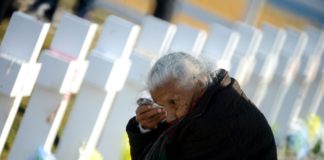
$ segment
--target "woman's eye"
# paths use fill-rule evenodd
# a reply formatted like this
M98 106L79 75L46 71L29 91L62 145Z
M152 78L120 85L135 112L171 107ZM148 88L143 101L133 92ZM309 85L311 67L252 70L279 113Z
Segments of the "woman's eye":
M175 100L172 99L171 101L170 99L168 103L171 105L175 105L176 104Z

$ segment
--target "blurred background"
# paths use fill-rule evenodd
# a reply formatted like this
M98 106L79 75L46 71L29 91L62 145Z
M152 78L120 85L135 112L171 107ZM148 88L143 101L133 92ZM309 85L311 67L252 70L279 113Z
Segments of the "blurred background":
M69 12L98 24L99 24L99 30L93 43L92 46L93 49L100 34L100 25L104 23L106 17L112 14L122 17L139 25L144 16L148 14L153 15L174 24L185 24L197 29L208 31L209 25L215 22L221 23L224 25L240 21L259 28L263 23L269 23L279 28L290 27L302 30L309 26L320 29L324 29L324 0L224 0L155 0L61 0L2 0L0 9L0 40L1 40L7 28L11 15L15 11L21 11L37 17L42 21L51 22L51 28L42 48L48 48L55 32L56 27L64 13ZM1 155L1 159L6 159L7 153L11 146L21 118L28 102L28 98L24 98L7 142L5 148L5 152ZM311 152L320 154L315 158L310 155L304 159L324 159L323 153L320 153L321 148L311 148ZM279 159L285 159L286 152L282 153L279 149ZM324 104L322 99L320 107ZM324 61L320 61L321 67ZM323 118L324 115L318 115Z
M168 18L172 23L183 23L201 29L207 29L209 23L216 19L223 19L227 21L243 21L258 26L265 22L268 22L278 27L291 26L298 28L303 28L308 25L313 25L319 27L324 26L324 11L322 7L324 4L324 0L229 0L225 1L219 0L178 0L177 3L167 1L165 5L171 8L164 11L174 13L164 13L173 15ZM105 17L110 14L115 14L123 17L135 22L139 22L140 18L145 14L153 14L157 1L151 0L38 0L40 4L33 8L34 0L4 0L2 5L3 11L1 18L2 19L0 36L3 35L8 19L5 18L10 16L14 10L18 10L33 14L44 20L52 20L55 24L65 12L71 12L99 24L103 23ZM51 14L44 13L46 9L54 8ZM83 5L82 11L76 11L78 6ZM82 5L79 3L85 1ZM45 4L49 5L41 7ZM51 27L56 28L55 25ZM56 7L54 3L58 5Z

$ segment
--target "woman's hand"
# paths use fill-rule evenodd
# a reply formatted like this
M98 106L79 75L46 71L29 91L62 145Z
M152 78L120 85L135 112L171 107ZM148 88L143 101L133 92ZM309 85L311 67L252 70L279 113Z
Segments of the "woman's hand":
M152 107L152 105L140 105L136 110L136 121L145 129L153 129L157 127L160 122L166 119L166 112L163 108L157 107Z

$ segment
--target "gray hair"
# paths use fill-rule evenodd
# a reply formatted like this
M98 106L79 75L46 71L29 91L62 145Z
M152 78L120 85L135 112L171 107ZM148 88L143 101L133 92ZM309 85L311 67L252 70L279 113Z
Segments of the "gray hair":
M176 78L178 85L184 87L194 87L194 80L201 80L205 85L209 84L207 80L202 78L207 76L211 73L214 68L212 64L197 58L193 57L192 55L181 52L177 52L173 53L170 53L163 56L157 60L151 69L148 75L147 82L147 86L150 91L155 88L172 78Z

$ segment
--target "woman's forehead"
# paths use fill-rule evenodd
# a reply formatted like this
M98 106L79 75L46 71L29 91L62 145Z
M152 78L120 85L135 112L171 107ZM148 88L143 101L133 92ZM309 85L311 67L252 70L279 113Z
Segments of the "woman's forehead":
M169 81L167 82L162 84L152 90L150 90L151 96L155 98L171 98L169 97L175 98L179 95L181 95L187 92L188 92L188 88L184 87L186 86L178 85L180 84L176 81Z
M161 90L163 90L176 87L178 86L177 83L178 85L178 80L173 78L171 79L172 78L168 79L167 79L162 82L156 86L152 89L154 91L163 89Z
M150 91L151 95L156 97L159 96L159 97L165 95L163 96L170 94L174 92L175 88L173 84L163 84L165 85L160 85L152 90Z
M150 90L151 95L154 96L164 96L172 94L174 94L174 92L180 89L181 90L177 84L178 83L174 80L170 80L168 81L167 81L161 84L154 88L155 89Z

